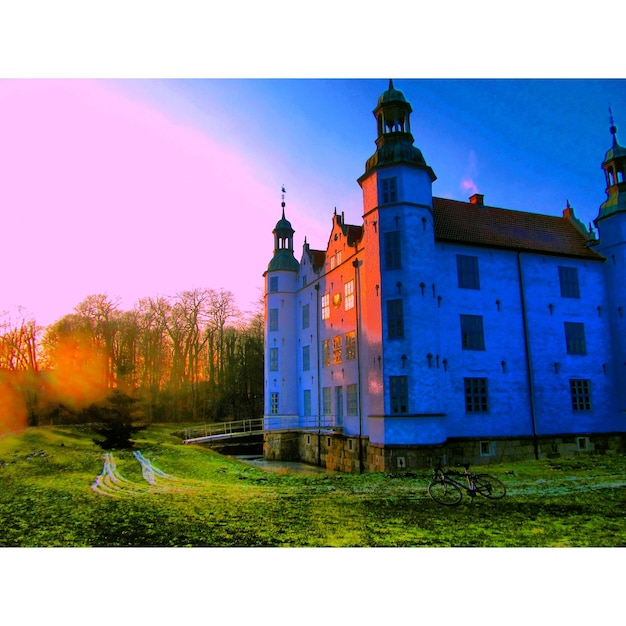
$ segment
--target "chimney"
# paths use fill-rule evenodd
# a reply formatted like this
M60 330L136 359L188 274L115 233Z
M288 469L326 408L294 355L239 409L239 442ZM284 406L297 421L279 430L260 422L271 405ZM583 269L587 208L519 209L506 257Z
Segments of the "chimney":
M484 194L475 193L469 198L469 202L472 204L479 206L484 206Z

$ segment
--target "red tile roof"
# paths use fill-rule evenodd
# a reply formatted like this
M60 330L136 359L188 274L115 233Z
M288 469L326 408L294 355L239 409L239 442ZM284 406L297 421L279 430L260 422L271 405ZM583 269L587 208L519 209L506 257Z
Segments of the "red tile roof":
M602 260L602 256L587 247L587 239L571 219L492 207L448 199L433 197L435 232L436 240L479 246L502 248L515 250Z

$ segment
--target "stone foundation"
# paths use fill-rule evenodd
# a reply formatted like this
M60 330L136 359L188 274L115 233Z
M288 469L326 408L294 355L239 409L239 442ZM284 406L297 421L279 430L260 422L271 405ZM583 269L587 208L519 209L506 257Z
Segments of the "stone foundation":
M267 460L298 461L347 473L359 473L361 464L363 472L392 472L428 469L441 459L443 464L453 467L458 463L469 463L474 466L521 461L535 458L535 446L532 438L462 439L450 439L441 445L401 446L384 446L370 443L367 438L352 437L335 433L322 434L292 431L293 432L267 433L264 438L264 456ZM626 452L626 434L622 433L607 434L590 434L537 437L538 459L565 457L571 457L581 454L613 454Z

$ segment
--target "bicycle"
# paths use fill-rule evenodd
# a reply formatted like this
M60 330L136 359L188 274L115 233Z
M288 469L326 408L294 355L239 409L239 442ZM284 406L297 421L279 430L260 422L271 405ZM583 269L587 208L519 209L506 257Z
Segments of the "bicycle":
M506 495L506 487L498 478L485 474L479 474L469 471L469 463L458 464L458 467L464 467L464 472L444 469L440 463L433 469L433 476L428 488L428 492L431 498L441 505L452 506L460 504L464 489L472 500L478 494L490 499L500 499ZM454 477L465 477L465 482L460 481Z

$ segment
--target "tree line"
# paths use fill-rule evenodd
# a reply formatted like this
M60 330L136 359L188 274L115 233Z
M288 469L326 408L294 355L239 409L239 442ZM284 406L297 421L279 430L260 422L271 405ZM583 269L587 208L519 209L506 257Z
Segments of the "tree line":
M73 311L47 327L40 327L19 309L17 316L0 318L0 420L7 422L20 418L31 426L88 420L95 407L105 404L112 394L124 394L133 400L145 422L227 421L261 416L263 411L263 315L260 305L254 313L243 314L237 307L232 293L224 290L196 289L181 292L172 297L143 298L130 310L121 310L117 302L102 294L87 296Z

